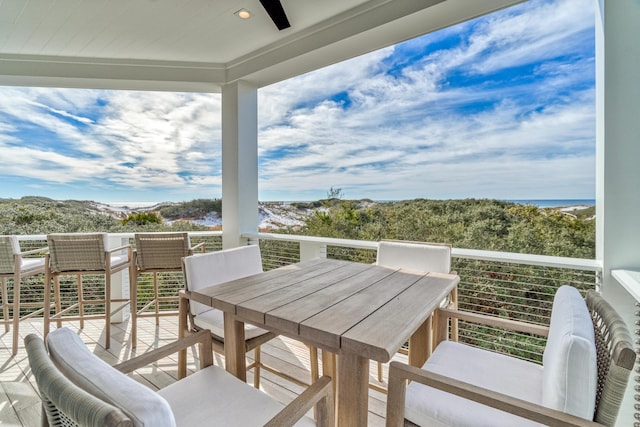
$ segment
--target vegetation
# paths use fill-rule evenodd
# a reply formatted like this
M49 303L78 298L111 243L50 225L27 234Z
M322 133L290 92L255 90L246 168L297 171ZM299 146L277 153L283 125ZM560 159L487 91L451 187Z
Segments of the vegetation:
M101 210L94 202L68 200L63 202L42 197L24 197L20 199L0 199L0 234L6 235L15 234L45 234L61 232L107 232L111 233L145 231L177 231L206 230L206 227L196 225L189 222L179 221L171 223L163 222L162 210L155 212L141 212L132 214L123 220L117 218Z
M158 209L158 213L163 217L171 220L187 218L201 218L212 212L217 212L220 216L222 212L222 203L221 199L196 199L188 202L176 203L163 206Z
M551 209L540 209L534 206L517 204L503 201L467 199L461 200L431 200L419 199L399 202L377 203L366 201L327 199L323 204L325 209L315 211L308 219L305 227L298 231L288 230L292 233L307 235L377 241L384 239L393 239L417 241L446 242L461 248L585 258L595 258L595 220L583 219Z

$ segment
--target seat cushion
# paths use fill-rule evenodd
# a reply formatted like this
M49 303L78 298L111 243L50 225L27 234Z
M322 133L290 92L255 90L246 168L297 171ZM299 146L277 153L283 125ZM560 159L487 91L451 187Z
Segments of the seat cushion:
M78 386L102 400L106 401L119 408L132 419L134 426L139 427L171 427L176 425L170 406L160 395L110 366L92 353L77 335L67 328L59 328L47 335L47 344L51 358L55 364L66 377Z
M584 418L593 419L597 384L597 358L592 320L583 298L575 288L568 286L563 286L558 289L554 298L549 333L543 357L544 374L543 381L543 404L548 407L575 415Z
M197 327L201 329L209 329L212 333L214 335L224 341L224 323L223 312L220 310L210 308L209 310L201 313L194 317L194 322ZM262 335L269 332L269 331L260 328L250 324L245 323L245 339L251 339Z
M423 367L423 369L538 404L542 403L542 382L543 370L541 366L527 361L453 342L445 341L438 346ZM412 381L407 387L405 417L416 424L423 426L461 426L488 427L537 426L541 425L512 415Z
M164 388L158 392L170 405L174 413L177 425L186 427L214 425L225 426L262 426L281 410L283 406L262 392L241 381L221 368L214 366L210 366ZM295 426L316 426L315 422L311 418L304 417Z

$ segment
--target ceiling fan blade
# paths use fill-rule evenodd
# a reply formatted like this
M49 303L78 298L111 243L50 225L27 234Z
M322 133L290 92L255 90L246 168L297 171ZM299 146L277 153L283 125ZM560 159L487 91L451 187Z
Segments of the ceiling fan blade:
M281 30L291 27L287 17L280 0L259 0L278 29Z

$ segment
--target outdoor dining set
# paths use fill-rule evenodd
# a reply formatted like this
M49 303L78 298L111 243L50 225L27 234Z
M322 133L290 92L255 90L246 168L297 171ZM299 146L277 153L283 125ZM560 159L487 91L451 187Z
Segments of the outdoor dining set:
M626 324L601 295L591 290L585 294L567 285L556 290L549 325L545 326L459 310L458 303L459 274L451 270L451 245L384 240L377 245L377 262L370 264L324 258L316 258L264 271L259 245L248 245L206 253L202 244L192 246L187 233L137 233L132 245L111 247L106 233L68 233L47 235L47 247L22 252L17 236L0 236L0 267L4 332L12 331L13 355L17 353L21 310L36 303L20 297L21 279L39 274L44 275L43 298L26 316L43 318L42 334L28 334L24 341L43 406L43 425L132 426L210 425L213 419L220 425L280 425L367 426L370 387L387 394L386 425L508 426L551 425L582 426L614 426L636 356ZM80 323L89 318L104 318L105 348L109 348L112 316L127 309L130 314L130 346L137 346L137 321L141 318L177 314L158 309L163 301L178 301L178 340L111 366L90 351L77 333L61 324L70 320ZM547 337L541 365L465 343L458 333L459 324L483 325ZM260 346L280 335L306 344L312 369L308 383L262 362ZM178 380L156 392L126 375L177 352ZM304 391L285 406L259 389L261 368L302 386ZM182 271L183 287L170 297L159 292L158 273ZM103 299L83 299L83 275L104 275ZM60 305L60 276L77 276L76 303ZM129 296L111 298L112 274L129 272ZM381 365L389 363L387 388L370 384L370 361L378 362L378 378L382 381ZM153 274L153 294L138 303L138 281L140 274ZM187 350L198 344L199 367L188 375ZM224 367L214 365L215 353L224 355ZM253 369L253 387L246 383L249 369ZM8 295L7 279L13 280L13 295ZM396 356L404 350L408 354L402 363ZM104 307L99 311L86 307L90 304ZM246 354L255 352L248 366Z

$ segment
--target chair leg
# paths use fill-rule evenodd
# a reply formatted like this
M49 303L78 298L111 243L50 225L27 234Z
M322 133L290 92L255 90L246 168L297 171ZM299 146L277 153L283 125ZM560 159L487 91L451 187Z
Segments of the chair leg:
M77 285L78 301L78 305L80 321L80 329L84 329L84 301L83 286L82 277L81 275L77 275Z
M62 310L61 307L60 285L59 280L59 276L55 276L54 279L54 294L55 306L55 310L54 314L60 314ZM61 317L57 317L57 327L61 329Z
M257 346L256 346L254 350L255 354L254 361L254 387L258 389L259 389L260 385L260 378L261 356L261 350L259 345Z
M157 272L153 273L154 284L154 288L155 308L155 315L156 325L159 325L159 294L158 285Z
M130 281L130 299L131 327L131 338L132 346L134 349L137 345L137 283L138 277L137 272L131 272L130 274L132 278Z
M316 346L310 345L309 348L310 357L311 379L312 383L319 379L319 373L318 354L318 350Z
M451 319L451 334L452 340L457 342L459 337L458 336L458 319ZM457 285L451 293L451 305L453 309L458 309L458 292Z
M377 372L378 380L381 384L383 381L383 373L382 364L381 362L377 362Z
M5 333L9 332L9 318L7 294L6 280L3 276L0 280L0 296L2 299L3 319L5 326ZM14 310L14 318L15 316L15 308ZM15 282L14 285L15 288Z
M45 340L49 332L50 326L51 294L51 274L48 267L45 272L44 295L43 323L43 337ZM49 259L49 255L46 255L46 265L48 265Z
M105 350L110 348L111 316L111 274L108 270L105 274L105 336Z
M20 297L21 277L18 273L18 275L14 275L14 279L13 312L13 331L12 350L12 354L14 357L17 353L19 334L20 308ZM6 289L4 289L4 294L6 298Z

